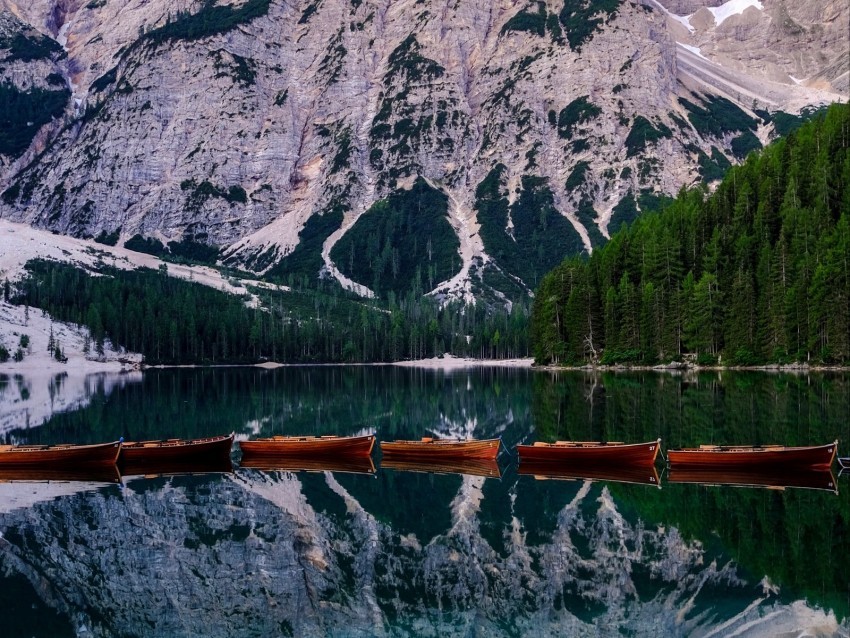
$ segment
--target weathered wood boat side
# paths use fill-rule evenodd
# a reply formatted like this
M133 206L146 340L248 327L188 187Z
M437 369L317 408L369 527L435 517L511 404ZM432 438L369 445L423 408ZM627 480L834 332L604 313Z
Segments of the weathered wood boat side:
M518 468L518 475L532 475L538 480L598 481L648 485L661 487L658 473L654 465L646 465L574 464L566 466L548 461L532 461L521 463Z
M119 460L123 468L124 464L187 462L201 462L227 459L229 461L234 435L226 435L193 439L174 439L133 442L123 442Z
M441 459L497 459L502 439L477 440L452 440L426 437L419 441L405 441L381 442L380 447L385 458L395 457L413 460L434 461Z
M240 441L239 446L242 452L243 462L255 458L302 457L369 457L376 441L374 435L365 435L352 437L330 436L305 436L301 437L289 436L277 436L269 438Z
M830 468L836 456L837 450L837 440L833 443L819 446L789 447L776 445L759 447L703 445L698 448L678 450L668 451L668 461L671 467L767 467L804 468L825 470Z
M671 483L684 483L716 486L758 487L772 489L798 488L829 491L838 494L837 482L831 470L789 469L765 467L752 469L744 468L680 467L670 469L666 479Z
M90 445L60 444L56 445L0 445L0 467L27 467L44 469L54 467L72 467L77 468L103 466L115 466L119 455L121 446L121 441Z
M518 445L517 450L521 464L528 462L562 462L590 464L597 463L611 465L653 466L659 451L661 439L644 443L628 444L617 442L586 442L560 441L553 443L536 442L532 445Z

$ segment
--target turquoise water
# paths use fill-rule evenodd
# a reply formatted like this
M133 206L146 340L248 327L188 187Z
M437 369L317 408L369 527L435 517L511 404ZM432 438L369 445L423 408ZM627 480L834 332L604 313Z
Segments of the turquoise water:
M850 479L836 474L824 489L744 487L672 483L659 460L659 484L627 474L594 481L525 475L511 450L516 443L560 439L641 441L662 437L664 448L701 443L764 443L815 444L839 439L843 455L850 449L850 376L716 373L688 376L649 373L596 375L493 368L449 373L386 367L308 367L276 369L157 370L121 379L51 380L57 412L43 422L42 381L0 375L0 416L6 442L91 442L127 438L189 437L234 432L238 437L375 432L380 440L431 435L501 437L506 445L495 476L381 469L377 453L375 473L261 471L235 468L234 472L187 476L125 477L121 483L41 482L0 484L0 602L17 612L4 629L3 636L525 636L773 635L817 629L824 635L846 635L850 626L850 591L846 557L850 544ZM68 408L75 387L80 395L75 408Z

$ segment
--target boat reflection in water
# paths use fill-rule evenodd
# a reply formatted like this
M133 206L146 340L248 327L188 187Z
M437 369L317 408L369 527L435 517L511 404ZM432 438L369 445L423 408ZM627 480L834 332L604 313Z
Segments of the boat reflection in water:
M575 464L565 465L548 462L521 462L517 472L522 475L532 475L539 480L555 479L553 480L600 481L649 485L661 487L658 473L654 466L645 467L624 465L620 466L589 464Z
M417 460L408 460L393 458L384 458L381 462L381 470L388 469L396 471L433 473L438 474L454 474L492 478L501 478L501 469L495 459L481 459L477 458L465 459L442 459L432 462Z
M69 482L118 484L121 478L116 465L97 466L76 468L70 467L48 467L44 468L30 467L0 467L0 483L35 482Z
M671 483L683 483L700 484L712 486L719 485L746 487L754 487L783 490L787 488L796 488L829 491L838 494L837 482L831 470L816 470L784 469L780 467L769 467L754 469L712 468L671 468L666 479Z
M307 457L303 458L293 457L284 457L276 458L264 457L243 459L239 464L239 468L257 470L267 472L285 471L290 472L298 472L302 471L313 472L327 472L361 474L375 474L376 468L370 456L342 456L338 458Z
M121 476L125 478L212 474L223 474L232 473L233 467L229 458L214 458L210 459L180 460L169 459L157 460L144 459L124 461L121 465Z

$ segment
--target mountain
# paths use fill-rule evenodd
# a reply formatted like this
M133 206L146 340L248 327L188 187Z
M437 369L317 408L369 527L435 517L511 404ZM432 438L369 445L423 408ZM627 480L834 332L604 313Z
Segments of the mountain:
M0 105L0 216L63 233L210 259L272 277L330 277L365 297L415 291L458 298L515 298L528 294L563 257L602 244L611 232L689 184L719 179L725 169L802 119L811 107L848 98L848 5L840 0L815 0L798 7L780 0L732 0L724 4L686 0L597 0L536 2L415 0L250 0L228 3L224 0L0 0Z

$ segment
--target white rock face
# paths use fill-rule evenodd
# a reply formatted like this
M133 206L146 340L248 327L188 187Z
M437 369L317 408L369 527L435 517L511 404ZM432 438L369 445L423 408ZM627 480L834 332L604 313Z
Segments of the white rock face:
M436 288L469 298L476 265L490 261L475 210L475 190L497 163L507 166L505 185L512 199L524 174L547 178L557 210L569 219L587 247L606 229L615 205L629 192L673 193L699 180L697 150L711 157L713 148L733 162L732 134L710 139L685 125L686 113L676 98L701 91L729 98L747 108L790 109L847 97L847 78L840 61L847 44L847 3L840 0L816 0L799 7L770 0L730 15L718 25L704 3L662 1L671 14L689 12L693 34L658 3L621 2L613 14L598 13L599 27L578 46L552 30L564 3L553 0L528 7L509 0L361 0L282 1L251 0L217 5L218 16L256 10L256 18L237 21L221 32L194 39L150 37L181 11L200 12L203 2L160 0L0 0L0 7L66 46L67 58L53 63L69 80L74 96L62 125L48 126L23 158L0 165L0 216L83 237L121 228L122 241L137 233L166 240L193 239L225 246L231 261L261 272L295 248L307 221L335 207L344 212L342 226L318 238L326 271L349 287L369 296L368 282L349 281L330 257L332 247L375 201L420 176L450 196L450 220L461 241L462 271ZM580 97L599 109L575 125L567 140L552 121ZM632 152L626 143L638 116L668 133ZM567 188L567 178L586 162L584 183ZM704 59L676 45L676 41L699 49ZM524 15L530 30L512 29ZM580 214L581 203L591 203L594 212Z

